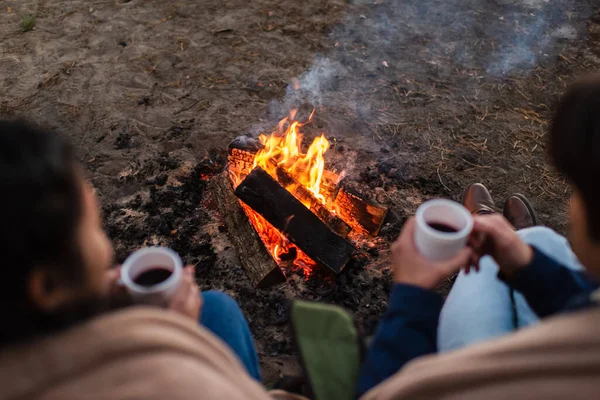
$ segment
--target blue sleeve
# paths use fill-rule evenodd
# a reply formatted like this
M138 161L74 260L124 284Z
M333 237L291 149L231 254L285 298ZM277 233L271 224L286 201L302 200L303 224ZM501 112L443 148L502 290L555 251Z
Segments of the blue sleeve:
M366 356L366 360L361 368L358 385L358 392L359 396L397 372L408 362L415 358L437 352L437 325L443 302L442 298L437 293L414 286L402 284L395 284L389 299L388 308L381 321Z
M598 285L583 271L578 271L570 269L560 264L534 247L534 256L530 264L516 273L510 279L499 273L500 278L512 287L522 293L530 306L538 316L545 317L556 313L564 308L575 297L594 290Z

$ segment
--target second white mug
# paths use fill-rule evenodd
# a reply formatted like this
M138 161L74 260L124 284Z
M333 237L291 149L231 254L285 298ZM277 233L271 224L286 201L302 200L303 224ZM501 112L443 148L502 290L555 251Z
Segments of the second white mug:
M416 246L419 252L424 256L433 261L441 261L448 260L455 256L459 250L466 246L470 234L473 228L473 219L471 213L462 205L454 201L443 199L437 199L425 202L418 209L416 215L416 224L414 237Z

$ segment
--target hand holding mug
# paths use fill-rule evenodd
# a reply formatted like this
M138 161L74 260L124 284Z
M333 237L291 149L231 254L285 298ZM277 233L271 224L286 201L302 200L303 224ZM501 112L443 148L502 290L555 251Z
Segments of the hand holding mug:
M115 310L124 308L133 305L134 303L127 289L124 285L121 279L121 265L117 265L107 271L105 276L106 282L106 291L108 303L108 308L111 310Z
M128 257L120 269L120 279L125 289L135 303L159 305L167 308L198 321L202 304L202 300L195 279L193 266L182 267L182 261L178 254L170 249L161 247L149 247L137 251ZM114 275L115 271L110 273Z
M451 276L470 263L474 256L473 250L469 247L462 246L450 259L439 261L434 261L421 254L417 247L415 239L416 228L417 222L415 216L406 222L399 237L392 246L392 254L394 282L408 284L420 287L426 289L434 289L446 278Z
M170 301L168 308L181 314L190 317L195 321L199 321L202 304L202 298L199 293L199 290L194 277L194 267L190 265L184 268L180 285Z
M135 252L128 257L123 264L120 271L120 277L121 281L135 303L153 304L163 306L167 306L171 301L177 292L182 280L183 270L182 260L177 253L170 249L162 247L148 247Z
M499 214L488 215L475 216L473 232L470 239L470 246L474 249L477 254L477 259L473 266L477 266L479 258L485 255L489 255L495 260L501 270L508 278L518 270L529 265L533 257L533 249L518 236L513 227L504 217Z

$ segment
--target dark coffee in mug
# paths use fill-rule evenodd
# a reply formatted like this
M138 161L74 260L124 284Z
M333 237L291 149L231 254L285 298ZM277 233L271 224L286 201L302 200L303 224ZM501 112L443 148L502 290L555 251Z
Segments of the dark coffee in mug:
M438 231L446 233L455 233L459 230L449 225L444 223L434 222L428 222L427 224L432 228Z
M163 282L168 279L172 275L172 271L159 266L155 266L143 272L133 279L134 282L139 285L149 287Z

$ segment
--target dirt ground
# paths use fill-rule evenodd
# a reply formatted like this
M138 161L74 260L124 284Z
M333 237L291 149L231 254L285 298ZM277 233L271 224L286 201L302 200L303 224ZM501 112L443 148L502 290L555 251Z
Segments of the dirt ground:
M224 290L239 301L255 334L266 381L297 372L298 366L287 328L286 307L290 299L299 298L338 304L350 310L365 333L372 334L384 309L391 284L387 249L406 219L423 200L434 197L459 198L463 187L476 180L490 186L499 205L504 197L515 190L530 196L544 224L563 232L566 228L565 203L569 195L567 186L546 162L544 138L555 102L568 83L581 74L600 68L600 12L593 0L565 2L554 0L378 0L372 1L192 0L78 0L0 1L0 118L25 118L61 132L73 140L101 199L107 229L115 243L119 262L139 246L158 244L170 246L196 268L200 288ZM295 273L284 285L259 292L253 289L241 266L224 230L206 182L224 166L226 145L236 136L272 128L293 104L305 115L316 106L316 117L307 132L325 131L333 144L328 165L360 183L374 199L392 208L380 237L360 246L355 257L339 277L317 272L309 279ZM35 29L23 33L21 18L35 15ZM302 94L290 93L289 85L295 77L302 83Z

